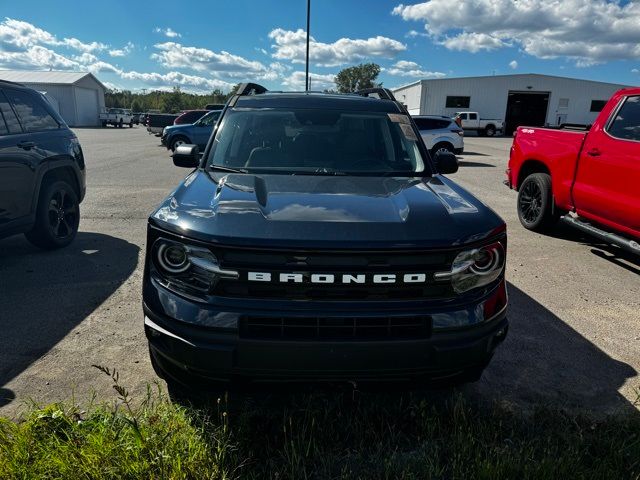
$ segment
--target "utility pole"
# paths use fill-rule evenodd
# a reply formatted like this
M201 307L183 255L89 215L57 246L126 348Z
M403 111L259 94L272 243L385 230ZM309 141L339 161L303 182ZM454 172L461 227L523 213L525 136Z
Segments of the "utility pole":
M307 0L307 14L306 37L306 61L305 84L305 91L309 91L310 87L309 70L309 54L310 32L310 6L311 0Z

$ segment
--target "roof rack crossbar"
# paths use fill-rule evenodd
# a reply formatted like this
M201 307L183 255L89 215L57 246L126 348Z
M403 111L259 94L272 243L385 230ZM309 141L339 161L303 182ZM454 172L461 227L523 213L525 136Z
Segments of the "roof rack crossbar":
M381 87L375 87L373 88L362 89L355 92L355 94L366 97L371 97L388 100L396 101L396 100L391 90Z

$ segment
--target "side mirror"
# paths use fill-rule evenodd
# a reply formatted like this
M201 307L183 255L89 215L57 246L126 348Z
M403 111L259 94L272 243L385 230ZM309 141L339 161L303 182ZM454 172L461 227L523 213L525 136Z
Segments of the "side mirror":
M174 165L180 167L191 168L197 168L200 162L199 147L193 144L184 144L177 147L174 152L172 156Z
M437 172L441 174L452 174L457 172L459 167L457 157L451 152L440 151L435 154L434 159L435 164Z

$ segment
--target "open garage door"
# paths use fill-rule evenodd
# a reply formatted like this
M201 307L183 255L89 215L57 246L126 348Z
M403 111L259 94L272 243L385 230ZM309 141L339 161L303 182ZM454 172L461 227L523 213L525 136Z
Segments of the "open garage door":
M508 95L507 111L505 117L505 135L510 135L520 126L545 126L550 92L518 92L510 91Z
M98 94L98 90L79 87L75 87L76 107L76 122L74 126L94 126L98 125L99 121Z

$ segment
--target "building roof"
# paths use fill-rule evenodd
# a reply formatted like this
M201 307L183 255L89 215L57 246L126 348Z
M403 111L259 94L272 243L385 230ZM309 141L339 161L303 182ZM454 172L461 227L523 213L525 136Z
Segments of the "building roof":
M534 77L569 80L617 86L622 87L631 87L628 85L620 84L609 82L605 82L594 80L543 74L531 73L521 73L517 74L488 75L480 76L456 77L431 78L427 79L418 80L411 83L395 87L390 90L395 91L426 82L434 82L454 80L464 80L487 79L526 77Z
M106 90L105 85L101 82L90 72L35 71L23 70L0 70L0 79L23 84L45 84L68 85L72 85L88 76L90 77Z

